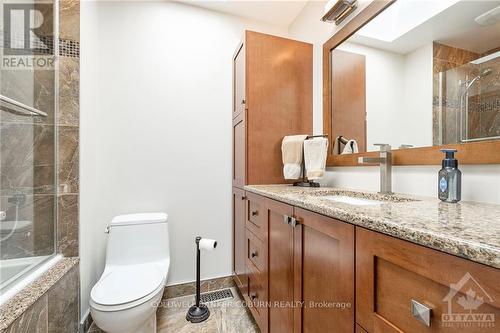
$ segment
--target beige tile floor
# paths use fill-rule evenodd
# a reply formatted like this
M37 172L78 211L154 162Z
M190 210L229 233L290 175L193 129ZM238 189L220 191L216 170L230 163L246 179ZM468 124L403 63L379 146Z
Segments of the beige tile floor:
M211 314L208 320L202 323L192 324L185 319L188 308L194 303L194 297L193 295L163 300L157 312L157 333L164 333L170 332L187 333L249 333L260 332L248 309L242 305L242 301L236 289L231 287L234 298L229 300L208 303ZM94 322L87 333L100 333L102 331L96 327Z

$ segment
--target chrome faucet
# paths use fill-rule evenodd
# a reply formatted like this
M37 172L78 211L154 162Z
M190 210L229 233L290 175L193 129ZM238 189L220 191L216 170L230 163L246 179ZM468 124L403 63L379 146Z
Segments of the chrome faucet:
M384 194L392 194L392 161L391 146L388 144L373 144L380 147L380 153L379 157L358 157L358 164L367 164L378 163L380 166L380 189L379 193Z

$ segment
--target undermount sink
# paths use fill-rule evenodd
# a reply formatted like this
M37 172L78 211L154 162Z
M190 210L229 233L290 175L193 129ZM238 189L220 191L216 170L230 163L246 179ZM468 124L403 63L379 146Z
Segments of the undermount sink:
M328 196L323 196L322 198L324 199L346 204L355 205L366 206L375 205L379 205L383 203L383 201L369 199L363 198L346 196L342 195L330 195Z
M347 190L334 189L336 190L321 191L323 192L318 192L314 195L321 199L341 203L358 206L373 206L380 205L386 203L399 203L406 202L419 201L419 200L396 194L389 194L371 193Z

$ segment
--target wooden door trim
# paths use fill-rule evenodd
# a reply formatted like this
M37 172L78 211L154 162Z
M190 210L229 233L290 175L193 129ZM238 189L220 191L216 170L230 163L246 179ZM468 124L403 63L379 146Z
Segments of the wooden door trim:
M331 63L330 51L342 43L379 14L397 0L378 0L371 3L328 40L323 45L323 133L329 134L329 142L330 146L327 157L327 166L361 166L358 162L358 157L362 156L373 157L378 156L379 152L372 152L344 155L332 155L335 137L334 139L330 133L331 123ZM396 149L392 151L393 165L440 165L442 158L441 149L458 149L457 156L461 164L500 164L500 140L489 140L491 141L475 142L405 149Z

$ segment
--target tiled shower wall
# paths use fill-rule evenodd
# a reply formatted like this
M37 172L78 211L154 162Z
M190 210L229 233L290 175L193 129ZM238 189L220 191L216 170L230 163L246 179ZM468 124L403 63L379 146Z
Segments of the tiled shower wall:
M33 221L33 226L29 237L24 234L14 234L1 244L1 259L7 259L49 255L55 252L68 256L78 256L78 204L79 182L78 176L79 154L79 10L79 1L69 0L61 0L60 5L60 44L59 71L40 69L32 71L24 70L2 70L2 82L1 93L39 109L47 113L48 117L24 117L4 112L1 115L1 154L9 158L2 158L0 186L1 207L7 207L7 220L15 220L15 205L10 202L15 194L22 191L26 196L18 214L18 220ZM40 39L53 41L52 23L48 22L35 32ZM54 89L57 79L59 80L58 113L54 109L56 95ZM57 236L54 229L54 220L57 220ZM57 138L57 152L53 147ZM49 13L44 19L51 18Z
M56 252L63 254L65 257L78 256L78 230L79 168L79 30L80 2L72 0L60 0L60 58L58 77L59 82L58 101L59 110L55 119L47 120L52 125L40 124L40 147L49 144L55 135L58 143L58 149L56 153L56 174L52 175L49 167L38 173L36 178L41 183L49 184L52 177L57 177L58 185L55 189L41 187L40 190L51 191L52 195L46 195L57 200L57 235ZM19 316L5 331L11 333L30 332L49 333L73 333L78 332L79 314L79 269L77 264L71 268L64 276ZM43 95L52 84L55 77L48 74L36 72L35 76L35 95ZM49 211L53 205L48 198L46 203L40 202L38 210L47 209L46 215L47 223L54 220L54 216ZM51 159L50 155L43 154L44 158ZM44 104L43 108L51 107ZM51 100L45 100L48 105Z
M78 232L79 168L79 53L80 27L79 23L80 11L80 0L61 0L60 5L60 58L59 69L59 109L56 121L58 140L58 165L57 172L58 182L57 195L58 205L57 218L58 222L57 229L57 251L65 256L78 256Z
M476 82L469 91L468 139L500 136L500 57L478 65L470 64L470 62L488 54L496 52L498 48L481 54L435 42L433 46L433 145L456 143L460 142L460 133L459 129L462 91L459 82L465 82L466 79L470 80L487 68L492 69L493 73Z

